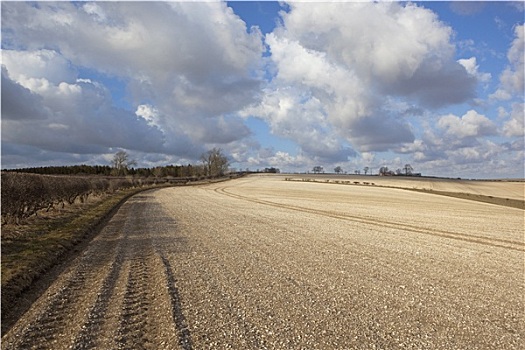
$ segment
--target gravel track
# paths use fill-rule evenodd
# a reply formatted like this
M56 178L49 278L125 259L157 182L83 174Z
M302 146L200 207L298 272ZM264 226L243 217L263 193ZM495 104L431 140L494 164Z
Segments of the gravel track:
M288 182L277 176L252 177L204 186L161 189L138 194L126 202L99 235L2 339L2 349L423 349L523 349L525 335L523 210L427 194L380 188Z

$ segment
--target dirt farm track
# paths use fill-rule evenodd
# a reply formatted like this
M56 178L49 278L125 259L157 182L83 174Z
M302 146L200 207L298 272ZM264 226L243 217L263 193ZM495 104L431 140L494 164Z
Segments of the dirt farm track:
M445 349L525 349L524 258L524 209L390 187L334 184L302 181L285 181L286 175L255 175L239 179L200 186L167 188L143 192L130 198L91 243L2 338L2 349ZM472 193L523 200L524 183L488 182L457 183L425 180L441 191L462 191L469 186ZM404 182L402 187L413 188L415 184Z

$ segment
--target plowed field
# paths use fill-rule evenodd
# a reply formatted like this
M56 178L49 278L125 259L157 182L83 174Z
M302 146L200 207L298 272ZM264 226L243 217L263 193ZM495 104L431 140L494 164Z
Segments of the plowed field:
M246 178L202 186L159 189L135 195L123 205L105 228L9 331L2 339L2 349L523 349L525 336L524 299L524 211L520 209L400 189L287 181L281 176L252 176Z

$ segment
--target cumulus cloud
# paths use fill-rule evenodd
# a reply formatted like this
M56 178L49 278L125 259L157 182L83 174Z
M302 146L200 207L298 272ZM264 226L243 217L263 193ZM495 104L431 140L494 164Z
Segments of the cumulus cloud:
M478 71L479 67L476 57L472 57L468 59L462 59L458 60L458 64L459 62L466 70L471 76L475 77L481 82L486 82L490 81L491 77L491 73L486 73L480 72Z
M268 121L275 133L292 138L311 154L321 154L327 147L334 152L338 152L337 142L361 151L385 151L415 140L413 130L404 118L408 109L413 111L464 102L473 97L478 77L469 73L465 67L454 60L454 47L451 42L452 30L438 20L433 12L412 4L384 3L290 3L290 12L282 12L282 25L266 36L265 41L271 52L270 60L276 75L265 91L265 97L257 107L245 111ZM411 106L403 111L391 107L396 100L398 105ZM307 131L318 129L318 136ZM356 154L353 150L346 153L351 156Z
M142 118L147 121L149 125L158 125L159 111L154 107L148 104L142 104L138 106L137 105L137 110L135 112L136 115Z
M2 102L1 107L2 119L7 120L21 120L42 119L46 119L50 117L50 112L48 108L44 106L42 97L16 82L11 79L8 75L4 65L2 67L1 85L2 83L1 98Z
M433 12L412 4L403 5L396 3L350 3L316 4L294 3L290 12L283 15L282 35L297 41L306 48L326 53L330 60L337 63L357 76L363 84L390 94L409 94L433 105L444 105L457 102L457 98L450 100L450 96L438 93L423 83L431 82L442 87L442 80L458 76L466 81L455 87L451 83L448 87L465 100L472 96L476 80L469 79L466 71L453 59L454 47L451 41L452 29L441 23Z
M262 149L254 155L249 157L246 161L246 163L253 168L256 168L270 164L275 167L279 168L296 169L302 170L311 168L316 164L316 160L309 156L306 156L302 154L296 155L292 155L284 151L276 151L272 149Z
M517 104L509 116L500 110L501 118L505 118L505 122L502 127L487 117L471 109L460 117L453 114L444 115L438 118L435 124L438 128L433 128L429 125L424 125L425 130L421 137L396 149L396 152L410 156L417 165L418 169L423 172L440 172L435 169L444 169L443 174L453 174L478 177L483 173L484 169L482 165L490 167L490 176L495 177L501 176L508 177L510 173L517 173L516 165L523 165L523 159L518 156L523 153L523 137L513 142L509 142L499 137L502 135L508 137L523 135L523 117L522 105Z
M164 135L154 128L150 127L130 112L113 107L107 91L99 86L83 82L70 84L63 81L57 85L47 82L44 87L40 86L35 87L44 109L50 112L44 118L29 120L14 118L3 120L2 127L2 141L18 144L35 146L47 151L74 153L104 153L111 147L123 147L129 149L141 149L153 152L159 152L163 150L163 143ZM10 103L16 103L21 104L25 102L23 95L10 97Z
M460 118L451 114L441 117L438 122L439 127L446 130L446 135L458 138L468 138L493 135L497 133L496 125L484 115L478 114L475 110L470 110Z
M257 100L260 81L257 77L258 63L264 49L260 33L256 28L251 29L223 2L189 3L167 2L146 3L134 2L71 3L67 2L30 4L14 2L2 5L3 62L10 80L19 85L9 85L10 91L18 87L28 98L25 102L39 102L52 112L45 123L6 125L13 142L26 143L55 150L93 152L118 147L140 151L176 154L182 157L197 158L207 144L232 142L247 137L250 133L243 120L236 115L237 111ZM114 108L114 101L103 81L84 80L80 72L87 69L96 72L103 77L117 78L126 88L128 109ZM11 99L7 106L19 117L29 114L17 110L13 104L21 99Z
M512 111L510 117L510 119L505 122L503 126L503 135L509 137L525 137L525 103L514 103L512 106Z
M507 57L509 64L500 76L500 85L498 89L491 97L498 100L509 100L515 96L522 98L525 93L524 83L525 85L525 65L524 60L525 60L523 52L525 51L525 34L524 25L517 25L515 28L515 38L507 54Z
M28 80L33 79L44 79L53 84L58 84L62 82L70 82L74 80L78 74L75 70L64 57L54 50L44 49L17 51L18 50L2 50L2 56L3 64L9 68L9 76L16 81L29 84Z
M300 94L295 88L283 88L276 91L267 91L260 105L245 109L242 113L245 116L256 115L265 120L268 124L273 134L295 141L307 155L313 158L318 158L328 161L338 161L345 160L355 155L355 151L346 145L342 139L338 137L335 129L326 119L326 112L322 103L318 98Z

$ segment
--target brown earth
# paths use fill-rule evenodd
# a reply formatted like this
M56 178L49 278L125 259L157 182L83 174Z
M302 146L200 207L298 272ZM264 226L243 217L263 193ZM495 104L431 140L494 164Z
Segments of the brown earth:
M132 349L495 349L522 349L524 345L524 210L467 200L397 189L366 186L328 186L324 184L286 181L281 176L252 176L242 179L203 186L160 189L135 195L125 203L102 231L2 339L2 349Z

